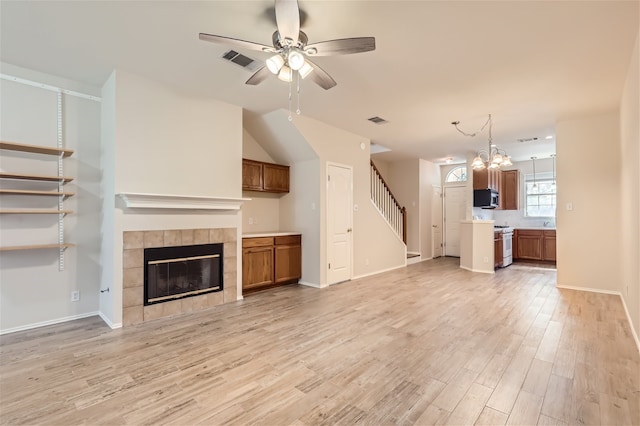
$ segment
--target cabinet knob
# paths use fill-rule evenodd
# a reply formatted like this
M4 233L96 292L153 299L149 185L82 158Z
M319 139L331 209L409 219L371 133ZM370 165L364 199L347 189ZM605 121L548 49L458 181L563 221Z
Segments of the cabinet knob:
M348 232L350 232L348 233L352 232L352 228L348 228L347 231Z

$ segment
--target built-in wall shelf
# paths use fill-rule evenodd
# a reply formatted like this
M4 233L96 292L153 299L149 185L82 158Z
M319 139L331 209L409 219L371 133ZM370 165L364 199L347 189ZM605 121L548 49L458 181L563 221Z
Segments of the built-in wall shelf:
M14 173L0 172L0 179L29 180L38 181L57 182L69 183L74 179L71 177L60 176L44 175L32 174Z
M45 209L0 209L0 214L57 214L61 213L66 215L67 214L71 214L74 212L71 210Z
M35 145L30 145L12 142L4 141L0 141L0 149L22 152L41 154L50 155L61 155L64 157L68 157L72 155L74 151L69 149L51 147Z
M67 243L61 244L38 244L34 245L12 246L0 247L0 251L15 251L28 250L49 249L56 249L63 250L71 247L75 247L75 244Z
M25 195L48 196L59 196L70 197L76 194L71 192L49 191L29 190L5 189L0 189L0 194L13 195Z

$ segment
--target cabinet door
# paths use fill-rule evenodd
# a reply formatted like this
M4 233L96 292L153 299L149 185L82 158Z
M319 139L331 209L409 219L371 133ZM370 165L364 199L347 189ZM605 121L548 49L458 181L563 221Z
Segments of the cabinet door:
M500 194L502 207L505 210L518 210L519 201L518 192L518 170L502 171L502 181Z
M487 168L479 170L473 170L473 190L480 189L489 189L489 172Z
M251 160L243 159L242 162L242 190L257 190L261 191L263 188L263 164L260 162Z
M542 260L542 239L541 235L533 236L535 235L525 235L519 234L517 243L518 257L519 259L538 260Z
M243 279L243 290L248 289L253 289L274 284L274 253L273 246L267 247L256 247L243 249L242 267Z
M301 278L301 245L284 245L282 246L275 246L275 283L296 282Z
M543 260L548 261L556 261L556 236L555 231L544 231L543 238Z
M289 167L285 166L265 163L263 166L263 190L271 192L289 192Z
M503 247L503 242L501 233L495 233L494 236L494 268L502 267L504 262Z

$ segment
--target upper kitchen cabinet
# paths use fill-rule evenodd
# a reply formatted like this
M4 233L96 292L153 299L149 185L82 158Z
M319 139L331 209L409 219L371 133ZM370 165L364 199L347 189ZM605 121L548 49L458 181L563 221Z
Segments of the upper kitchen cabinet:
M501 179L500 198L501 208L504 210L519 210L519 196L518 192L519 186L519 170L510 170L501 172Z
M479 170L473 170L473 190L486 189L491 189L499 192L500 190L501 173L499 169L486 168Z
M253 160L243 159L242 168L242 189L246 191L253 191L277 193L289 193L289 166L275 164L257 161Z

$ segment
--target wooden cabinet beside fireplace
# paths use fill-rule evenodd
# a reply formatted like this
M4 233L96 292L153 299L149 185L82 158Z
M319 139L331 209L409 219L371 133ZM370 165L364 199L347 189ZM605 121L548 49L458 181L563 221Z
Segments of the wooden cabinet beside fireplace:
M266 236L243 238L243 256L242 260L243 284L243 294L263 289L297 282L301 277L301 235L295 235L284 235Z

